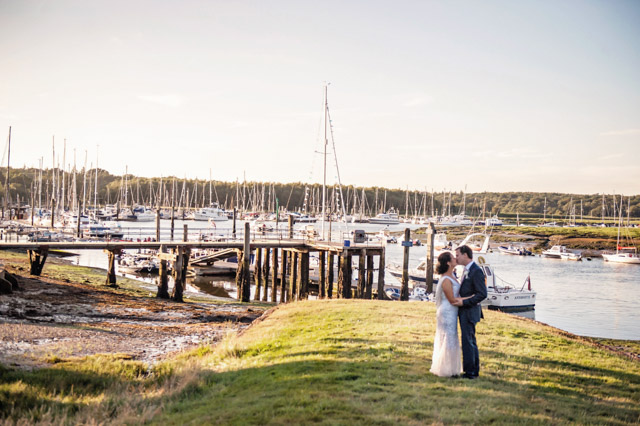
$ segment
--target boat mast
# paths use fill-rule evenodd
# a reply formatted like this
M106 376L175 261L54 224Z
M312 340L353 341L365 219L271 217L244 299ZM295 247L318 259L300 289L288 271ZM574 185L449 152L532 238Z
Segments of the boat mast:
M88 153L86 149L85 152L85 159L83 169L84 174L83 181L82 204L81 212L80 210L78 213L78 218L80 218L80 213L84 214L87 210L86 210L87 188L87 171L88 171L87 167ZM94 212L95 214L95 209Z
M327 115L328 111L327 88L328 84L325 84L324 89L324 134L323 147L324 145L323 154L323 175L322 198L322 214L321 231L323 240L326 240L325 231L326 203L326 169L327 147Z
M11 126L9 126L8 144L7 167L5 182L5 193L3 217L2 219L4 219L4 211L7 211L8 206L9 188L9 181L10 159L10 153L11 131ZM11 219L11 214L9 211L9 219Z
M616 254L618 254L620 246L620 233L622 221L622 207L623 197L621 194L621 202L619 212L619 221L618 228L617 237Z
M98 183L98 155L99 145L97 145L96 149L96 167L95 171L94 192L94 211L97 212L97 203ZM85 162L86 164L86 159Z

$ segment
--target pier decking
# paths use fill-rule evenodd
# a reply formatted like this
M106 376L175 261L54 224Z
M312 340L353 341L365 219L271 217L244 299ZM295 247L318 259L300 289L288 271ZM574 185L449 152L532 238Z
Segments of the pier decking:
M108 256L107 285L116 287L115 257L124 250L150 249L157 250L160 263L160 275L158 279L158 297L182 301L182 294L186 285L187 267L192 263L212 262L223 253L235 252L238 258L238 268L236 276L239 300L248 302L250 298L250 254L255 254L254 274L256 286L255 299L276 302L278 298L282 302L307 298L309 294L309 254L317 251L319 259L319 280L318 297L361 298L373 298L374 256L378 256L378 298L384 298L384 262L385 249L382 244L355 244L346 246L342 243L290 238L286 239L253 239L248 224L245 224L244 234L239 234L243 238L223 241L144 241L0 242L0 250L26 250L29 256L32 275L40 275L50 250L103 250ZM218 249L216 253L204 258L190 259L192 249ZM358 283L356 288L352 289L352 261L354 256L359 256ZM168 265L171 261L175 285L171 296L168 291L167 278ZM334 267L337 261L338 276L334 277ZM334 282L337 277L336 288L334 292Z

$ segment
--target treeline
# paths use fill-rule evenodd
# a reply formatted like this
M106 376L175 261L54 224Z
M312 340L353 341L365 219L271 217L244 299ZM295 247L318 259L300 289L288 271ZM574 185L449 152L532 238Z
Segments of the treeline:
M276 206L292 211L320 212L322 204L321 184L253 182L231 182L185 179L173 177L149 178L126 175L118 176L100 168L75 173L63 172L59 169L40 170L33 168L9 169L9 191L5 192L6 167L0 169L2 176L1 192L3 199L8 192L8 203L50 208L52 203L59 207L88 206L109 204L187 207L195 208L217 203L223 208L250 211L275 211ZM640 195L621 198L612 194L575 194L520 192L485 192L481 193L409 191L376 187L343 186L341 191L336 187L328 188L326 198L327 211L345 211L349 214L375 215L393 208L403 216L424 216L465 213L473 217L499 215L529 217L544 217L548 220L611 217L620 215L620 206L624 217L640 218Z

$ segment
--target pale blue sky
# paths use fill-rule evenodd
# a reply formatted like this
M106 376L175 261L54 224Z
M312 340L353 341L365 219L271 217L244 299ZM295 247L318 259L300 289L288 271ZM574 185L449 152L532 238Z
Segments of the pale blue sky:
M319 132L324 81L330 81L329 98L342 180L346 184L418 189L485 191L537 191L640 194L640 1L128 1L0 1L0 131L12 126L12 166L37 166L39 157L50 167L52 135L62 162L62 142L67 139L67 164L75 147L79 165L83 165L85 149L94 165L98 144L100 166L114 173L130 172L145 176L175 175L208 180L210 168L215 179L278 181L321 182ZM335 169L329 169L329 182L335 181Z

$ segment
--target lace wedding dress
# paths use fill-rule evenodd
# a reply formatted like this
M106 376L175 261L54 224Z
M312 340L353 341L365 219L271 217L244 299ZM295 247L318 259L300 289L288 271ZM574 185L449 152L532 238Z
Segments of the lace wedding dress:
M433 349L432 365L430 371L434 374L443 377L447 377L457 375L461 373L462 369L460 344L458 338L458 307L451 305L443 292L442 286L443 280L447 279L451 281L454 296L459 298L460 284L456 280L446 276L442 276L438 285L436 292L436 302L437 310L436 317L437 323Z

